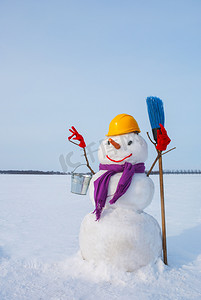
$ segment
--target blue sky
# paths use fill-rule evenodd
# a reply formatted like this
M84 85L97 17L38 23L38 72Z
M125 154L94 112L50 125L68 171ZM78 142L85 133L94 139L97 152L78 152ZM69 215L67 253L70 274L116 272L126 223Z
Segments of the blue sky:
M38 1L34 0L24 1L8 1L0 0L0 94L1 108L0 112L1 160L0 169L19 169L62 170L59 158L66 160L66 156L72 152L71 163L84 162L80 149L67 142L68 130L73 124L84 136L86 141L94 151L92 166L97 170L98 163L96 150L100 141L107 133L109 124L112 118L119 113L128 113L135 117L141 129L142 135L149 143L149 158L147 162L148 169L155 157L155 151L145 135L150 129L146 106L146 97L151 95L160 97L164 103L166 118L165 126L172 140L170 146L178 148L164 157L164 169L201 169L200 113L201 109L200 99L201 89L201 0L181 1L87 1ZM70 172L73 167L66 165Z

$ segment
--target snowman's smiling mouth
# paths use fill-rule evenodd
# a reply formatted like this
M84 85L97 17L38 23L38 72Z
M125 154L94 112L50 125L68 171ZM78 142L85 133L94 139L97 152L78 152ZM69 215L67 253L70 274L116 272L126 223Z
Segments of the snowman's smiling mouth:
M106 156L110 161L115 162L121 162L128 158L132 156L132 153L122 159L120 160L115 160L111 159L107 154Z

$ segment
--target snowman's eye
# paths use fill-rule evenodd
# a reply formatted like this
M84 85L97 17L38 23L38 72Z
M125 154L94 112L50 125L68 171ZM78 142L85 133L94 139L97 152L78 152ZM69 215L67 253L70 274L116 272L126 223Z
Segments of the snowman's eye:
M129 140L128 145L131 145L132 143L132 141L130 141Z
M110 143L111 142L107 141L107 144L110 145Z

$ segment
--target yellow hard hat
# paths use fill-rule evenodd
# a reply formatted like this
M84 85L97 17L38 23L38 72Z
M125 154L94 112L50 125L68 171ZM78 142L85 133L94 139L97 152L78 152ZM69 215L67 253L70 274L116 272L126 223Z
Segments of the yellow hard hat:
M119 114L111 121L109 127L109 131L107 135L105 136L112 136L124 134L132 132L140 132L140 131L139 127L136 121L131 115L125 114Z

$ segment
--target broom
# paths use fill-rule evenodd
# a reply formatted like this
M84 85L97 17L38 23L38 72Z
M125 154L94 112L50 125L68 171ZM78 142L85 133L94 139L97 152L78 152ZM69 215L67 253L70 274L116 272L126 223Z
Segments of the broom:
M149 118L151 125L154 139L156 143L154 143L156 147L157 141L157 131L160 130L160 125L158 124L162 124L164 127L165 119L164 112L163 103L161 99L156 97L147 97L146 101L147 105L148 112ZM163 260L166 265L167 265L167 256L166 235L165 215L164 194L164 188L163 177L162 156L162 151L156 149L158 153L157 159L155 161L159 160L159 171L160 187L161 207L162 230L162 238L163 256Z

